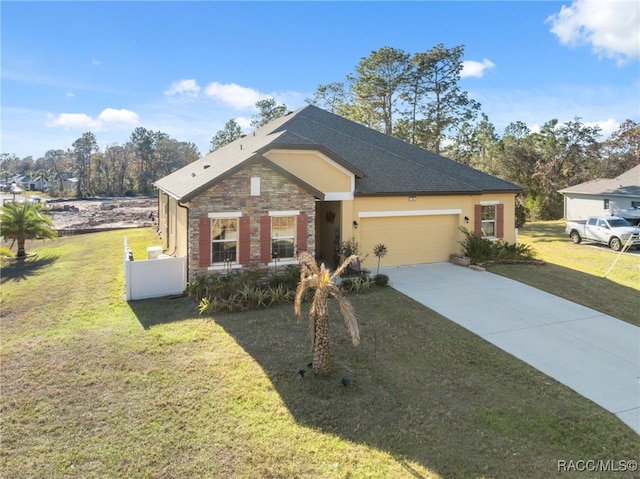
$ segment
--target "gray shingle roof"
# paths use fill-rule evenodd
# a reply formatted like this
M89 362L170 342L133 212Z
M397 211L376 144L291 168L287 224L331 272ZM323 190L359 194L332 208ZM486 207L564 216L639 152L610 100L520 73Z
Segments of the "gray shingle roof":
M399 140L313 106L307 106L273 121L252 133L213 152L156 182L156 186L177 198L184 201L212 185L262 152L277 148L320 148L356 175L355 196L392 195L477 194L491 192L521 192L522 188L514 184Z
M598 179L586 182L560 190L559 193L564 194L608 195L613 196L635 196L640 197L640 164L613 179Z

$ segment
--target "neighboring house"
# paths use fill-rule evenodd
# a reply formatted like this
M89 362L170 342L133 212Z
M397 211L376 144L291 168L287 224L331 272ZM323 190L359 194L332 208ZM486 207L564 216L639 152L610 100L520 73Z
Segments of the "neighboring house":
M155 182L159 190L159 228L167 255L188 257L188 277L191 281L198 275L235 268L256 268L294 263L297 251L306 250L328 265L335 265L341 242L353 239L357 242L366 267L374 267L373 247L381 242L389 248L382 264L395 265L448 261L450 254L460 253L463 236L461 226L488 237L515 243L515 196L522 191L521 187L409 144L313 106L307 106L278 119Z
M28 181L28 189L31 191L44 191L51 186L50 182L43 176L38 176L33 178Z
M576 185L559 191L564 197L564 215L567 220L583 220L590 216L620 216L637 223L640 219L640 164L614 179L598 179Z

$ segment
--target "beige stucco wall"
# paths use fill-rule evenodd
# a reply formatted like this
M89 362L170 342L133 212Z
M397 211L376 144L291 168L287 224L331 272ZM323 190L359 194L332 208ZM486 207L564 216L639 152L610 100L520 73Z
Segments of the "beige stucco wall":
M515 194L488 194L486 195L462 195L402 197L357 197L352 201L342 202L342 242L353 238L359 243L361 255L370 257L366 260L366 266L370 268L376 264L373 255L373 246L382 242L391 250L383 262L386 266L420 262L447 261L449 254L461 252L460 242L464 237L460 227L473 231L475 205L485 203L498 203L504 205L504 241L511 243L516 242L515 221ZM358 228L354 226L353 221L358 222Z
M188 213L187 209L181 206L178 201L162 192L159 192L158 227L159 234L163 242L162 246L165 254L173 256L185 256L187 253L187 235Z
M321 153L313 151L297 150L272 150L263 155L267 158L315 188L325 193L352 193L353 189L353 175L345 169Z

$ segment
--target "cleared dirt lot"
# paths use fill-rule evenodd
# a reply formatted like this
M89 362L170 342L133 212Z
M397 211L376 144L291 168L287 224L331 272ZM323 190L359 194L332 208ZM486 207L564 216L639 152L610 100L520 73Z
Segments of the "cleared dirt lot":
M62 200L57 199L49 200L47 203L50 210L49 214L58 230L74 230L139 227L155 226L157 219L157 198L134 198L118 197L116 198L105 198L81 200L68 199Z

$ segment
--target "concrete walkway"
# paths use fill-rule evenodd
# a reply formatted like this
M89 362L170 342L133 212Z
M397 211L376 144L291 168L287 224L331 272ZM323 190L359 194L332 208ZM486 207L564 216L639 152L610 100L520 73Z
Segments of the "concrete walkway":
M396 267L381 267L380 272L388 275L392 287L460 325L574 390L612 413L640 435L640 328L612 317L506 278L487 272L481 272L448 263L436 263Z

